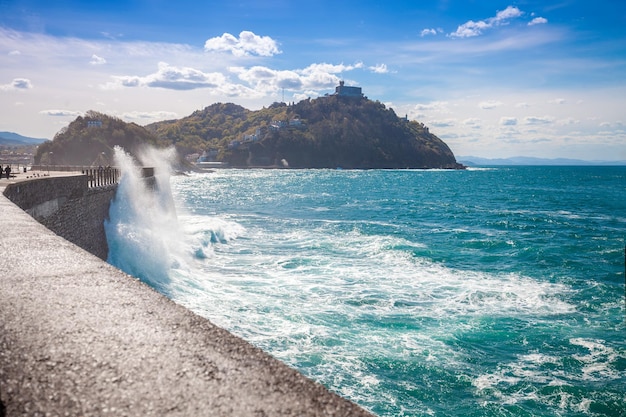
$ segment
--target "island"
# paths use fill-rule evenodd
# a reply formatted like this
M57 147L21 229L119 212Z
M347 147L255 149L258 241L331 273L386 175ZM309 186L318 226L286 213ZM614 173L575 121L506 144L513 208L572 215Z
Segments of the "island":
M174 146L181 157L192 163L207 162L220 166L239 168L262 168L399 169L464 169L448 146L422 123L400 116L380 102L371 100L364 96L360 87L346 86L342 81L334 93L313 99L309 98L296 103L275 103L262 109L253 111L232 103L215 103L184 118L153 123L143 127L92 110L79 117L55 136L54 140L40 146L35 157L35 164L100 165L110 160L115 146L121 146L132 154L144 144L156 146Z

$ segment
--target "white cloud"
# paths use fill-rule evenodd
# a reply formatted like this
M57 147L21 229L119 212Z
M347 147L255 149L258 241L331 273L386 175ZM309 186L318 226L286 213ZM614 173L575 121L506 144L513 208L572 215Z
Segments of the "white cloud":
M276 81L276 86L281 89L296 90L301 90L303 86L303 81L299 75L295 71L281 71L277 72Z
M92 65L102 65L107 63L106 59L99 56L95 54L93 54L89 63Z
M624 126L623 122L619 121L615 122L603 122L599 124L599 126L604 128L608 127L615 128L620 128Z
M468 37L472 37L480 35L484 29L490 27L486 22L482 21L477 22L469 21L458 27L456 31L450 34L451 37L458 37L463 38Z
M31 81L28 79L14 79L12 83L12 86L16 89L29 89L33 88Z
M455 126L456 122L454 119L447 119L443 120L433 120L429 122L429 125L440 128L448 127L452 127Z
M514 18L521 16L523 13L516 7L512 6L508 6L504 11L498 11L495 18L487 19L491 22L494 22L494 24L502 24L508 20Z
M304 84L302 76L295 71L287 70L275 70L265 67L259 66L255 66L250 68L231 68L231 71L238 74L239 79L246 82L255 89L266 93L280 89L297 90L301 90Z
M210 52L214 51L219 52L230 52L236 56L258 55L259 56L271 56L282 53L279 49L276 41L268 36L259 36L249 31L242 31L238 38L229 33L225 33L221 36L208 39L205 43L204 47L205 51Z
M442 29L426 28L421 31L420 36L422 37L436 35L442 32Z
M463 121L463 124L471 127L477 129L481 127L482 120L478 118L468 118Z
M33 85L29 79L21 78L14 78L10 84L0 85L0 91L12 91L25 90L32 89Z
M542 17L537 17L533 19L528 23L528 26L532 26L540 24L544 24L548 23L548 20Z
M553 117L549 116L529 116L524 118L525 124L530 125L541 125L553 123L554 119Z
M508 24L509 20L519 17L523 14L516 6L508 6L505 10L497 12L496 16L485 20L475 21L471 20L459 26L456 31L450 34L449 36L463 38L481 35L484 30L496 26Z
M162 118L181 117L214 102L234 102L247 108L258 109L280 99L283 86L286 100L314 97L333 91L339 80L345 79L347 85L361 85L369 97L394 103L398 114L426 122L435 119L437 136L450 138L449 145L457 155L506 156L526 154L534 156L592 156L597 159L626 159L624 127L609 125L599 128L599 123L623 119L625 88L621 85L600 86L587 82L560 89L547 86L543 89L530 88L534 78L530 77L523 88L515 89L515 70L525 70L526 61L518 68L509 67L511 72L504 81L492 76L487 67L474 67L476 56L499 58L497 53L514 49L548 51L568 40L568 33L548 25L529 29L526 25L534 16L525 15L508 23L523 26L523 32L513 31L495 39L474 38L470 43L449 37L444 47L436 37L413 40L400 48L385 43L382 51L375 42L361 58L369 64L363 65L343 49L349 42L333 41L337 50L320 51L320 63L312 64L308 54L300 54L271 64L250 62L259 58L204 52L204 37L198 45L114 40L84 40L73 38L58 38L40 34L8 32L0 27L0 47L5 57L0 66L0 97L17 96L23 103L10 105L11 100L5 99L3 127L22 130L32 136L50 137L79 110L95 109L144 124ZM506 144L496 140L499 133L512 138L517 131L522 139L550 138L553 145L542 147ZM447 88L451 78L445 69L448 64L453 72L463 65L467 74L489 83L488 89L476 81L464 86L465 77L456 78L452 89ZM380 75L372 74L369 66L381 62L392 63L400 75L379 83ZM92 54L106 58L107 64L98 66L96 71L86 69ZM498 100L505 104L488 111L478 108L479 101ZM580 56L580 61L568 60L582 69L589 61ZM46 110L41 113L66 117L36 116L41 109L71 109L67 110ZM501 117L515 117L518 125L509 125ZM538 63L552 70L554 61L549 59ZM25 82L11 82L17 76L33 81L35 86ZM95 91L95 87L109 82L109 91ZM562 146L564 137L570 137L572 146ZM556 105L555 97L566 99L565 105ZM571 64L566 63L567 72L576 73ZM9 56L10 51L21 51L21 55ZM339 53L348 65L336 60ZM398 96L391 95L391 90L403 92ZM497 28L483 30L483 36ZM143 88L121 88L125 85ZM157 67L158 62L169 63Z
M114 76L114 81L103 86L104 89L113 89L123 87L152 87L176 90L189 90L201 88L217 88L227 83L224 75L216 72L210 73L205 73L197 69L186 67L176 67L160 61L157 72L144 76Z
M297 93L293 94L293 98L296 102L304 100L311 98L315 99L315 98L319 97L319 93L316 91L309 90L311 91L306 91L302 93Z
M499 123L500 125L505 126L513 126L517 125L518 121L519 120L515 117L501 117Z
M75 117L82 116L83 113L79 111L66 110L56 109L51 109L47 110L43 110L38 113L40 114L49 116L60 117Z
M565 104L566 100L562 98L555 98L557 99L550 100L549 103L556 104L560 105Z
M8 53L9 56L16 56L21 55L21 52L18 50L13 50Z
M280 89L295 90L303 90L312 91L333 88L339 83L340 79L336 74L341 73L364 67L360 62L353 65L347 65L341 64L337 65L324 63L313 64L303 69L287 70L275 70L267 67L259 66L254 66L249 68L239 67L231 67L230 71L237 74L240 80L244 81L249 84L251 88L266 93L274 92Z
M119 33L118 34L114 34L104 31L103 31L99 33L104 37L108 39L115 40L119 39L123 37L123 35Z
M442 101L436 101L425 104L421 103L414 106L414 110L419 111L436 111L441 113L445 113L449 112L448 107L448 102Z
M319 64L312 64L300 71L304 74L318 73L321 72L335 74L353 70L363 68L363 62L358 62L352 65L337 64L339 65L323 63Z
M562 119L557 122L559 125L564 126L577 124L581 123L579 122L581 121L576 119L570 117L563 119Z
M378 64L375 66L370 66L369 68L372 72L380 74L387 73L389 72L387 67L386 64Z
M482 109L484 109L488 110L496 108L502 105L503 103L499 101L491 100L487 101L481 102L477 105Z
M151 120L156 120L173 119L178 117L178 113L167 111L157 111L149 112L135 111L127 112L122 115L123 118L129 120L144 120L142 121Z

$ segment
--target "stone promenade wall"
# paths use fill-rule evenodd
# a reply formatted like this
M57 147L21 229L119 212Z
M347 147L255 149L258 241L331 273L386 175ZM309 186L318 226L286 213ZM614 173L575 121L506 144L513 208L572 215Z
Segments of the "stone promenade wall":
M5 190L4 195L53 232L102 259L106 260L108 252L104 223L108 216L110 202L114 197L117 186L113 185L95 188L89 188L87 175L69 176L40 178L8 185Z

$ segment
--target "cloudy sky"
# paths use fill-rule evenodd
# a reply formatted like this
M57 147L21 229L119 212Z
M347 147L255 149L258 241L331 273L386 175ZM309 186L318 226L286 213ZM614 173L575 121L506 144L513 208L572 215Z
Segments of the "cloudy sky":
M62 127L90 109L143 125L163 119L181 118L215 102L232 102L254 110L278 101L296 101L333 92L340 79L362 88L365 95L394 109L396 113L425 123L460 156L505 157L515 156L558 157L611 160L626 159L626 3L622 0L564 0L548 1L470 0L396 1L350 0L305 2L286 0L179 1L153 0L0 0L0 129L34 137L52 138Z

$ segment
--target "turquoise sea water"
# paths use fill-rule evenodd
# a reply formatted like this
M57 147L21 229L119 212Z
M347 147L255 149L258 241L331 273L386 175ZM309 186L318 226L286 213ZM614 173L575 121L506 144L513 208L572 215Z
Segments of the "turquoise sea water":
M123 181L107 227L111 262L136 275L175 300L256 345L330 389L381 416L626 416L626 327L624 257L626 230L626 167L499 167L461 171L381 170L363 171L319 170L227 170L169 178L157 202L137 201L141 193Z

